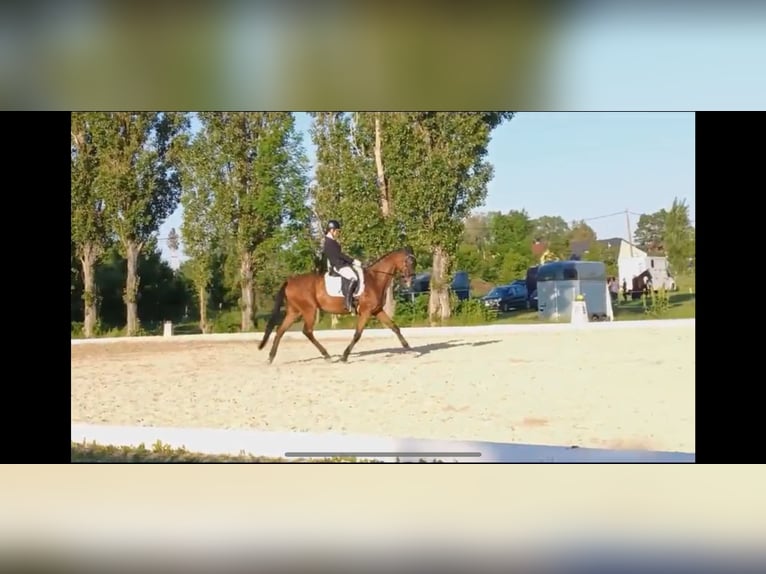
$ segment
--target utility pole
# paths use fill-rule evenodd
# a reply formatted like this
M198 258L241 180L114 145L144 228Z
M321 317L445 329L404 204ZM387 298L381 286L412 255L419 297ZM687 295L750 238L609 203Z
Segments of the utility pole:
M629 212L627 208L625 211L627 227L627 231L628 239L630 250L630 256L632 257L634 256L633 247L633 243L630 223Z

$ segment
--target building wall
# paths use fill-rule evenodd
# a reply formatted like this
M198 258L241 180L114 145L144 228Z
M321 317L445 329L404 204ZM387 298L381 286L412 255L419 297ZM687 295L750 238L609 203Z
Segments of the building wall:
M634 245L632 248L632 254L631 251L631 246L627 241L623 240L620 244L618 259L628 258L633 257L646 257L648 254Z

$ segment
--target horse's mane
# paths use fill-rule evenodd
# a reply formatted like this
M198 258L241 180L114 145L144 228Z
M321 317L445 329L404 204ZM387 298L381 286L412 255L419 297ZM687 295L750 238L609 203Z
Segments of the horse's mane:
M382 260L394 253L401 251L412 253L412 249L408 247L398 248L399 249L392 250L380 256L373 261L366 264L362 268L366 269L370 268Z

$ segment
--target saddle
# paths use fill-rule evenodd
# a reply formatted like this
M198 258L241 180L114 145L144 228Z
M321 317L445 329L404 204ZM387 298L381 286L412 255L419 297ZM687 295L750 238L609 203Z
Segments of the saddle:
M351 281L337 273L333 267L328 265L328 269L324 275L325 285L328 295L338 297L347 298ZM350 296L354 299L358 298L361 294L364 288L364 284L363 277L358 277L362 274L357 272L358 279L356 282L356 287L355 292Z

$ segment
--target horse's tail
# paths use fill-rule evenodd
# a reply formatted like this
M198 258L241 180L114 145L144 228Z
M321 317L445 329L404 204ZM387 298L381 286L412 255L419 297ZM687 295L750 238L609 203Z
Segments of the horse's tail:
M266 326L263 338L258 347L261 351L268 341L270 335L280 318L281 313L280 311L285 299L285 294L287 285L287 281L285 281L280 288L275 298L274 308Z

